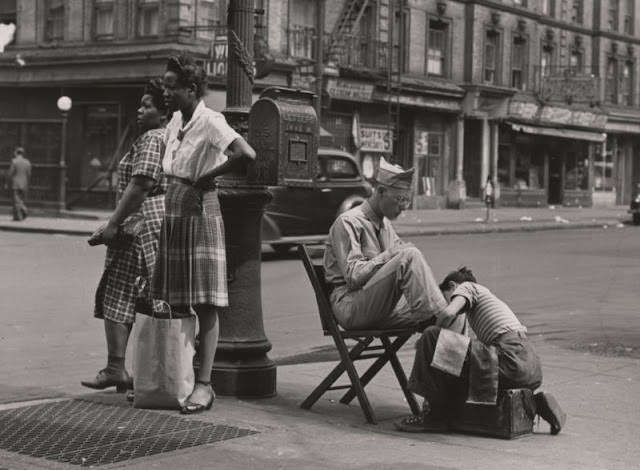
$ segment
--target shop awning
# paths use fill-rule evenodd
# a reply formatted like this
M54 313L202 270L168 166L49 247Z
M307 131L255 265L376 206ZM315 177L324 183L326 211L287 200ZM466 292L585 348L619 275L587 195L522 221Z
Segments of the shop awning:
M536 135L543 135L570 139L585 140L595 142L604 142L607 136L606 133L570 129L546 127L526 125L517 123L510 123L513 130Z

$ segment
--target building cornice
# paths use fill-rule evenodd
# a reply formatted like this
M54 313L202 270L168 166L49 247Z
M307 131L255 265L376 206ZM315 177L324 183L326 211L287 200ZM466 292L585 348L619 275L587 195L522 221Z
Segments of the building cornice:
M606 31L599 28L593 29L581 24L571 23L565 22L540 13L535 12L522 7L518 7L497 2L490 0L469 0L461 3L474 4L486 7L498 11L504 12L534 20L541 26L553 27L580 34L597 38L605 38L640 45L640 38L626 35L612 31Z

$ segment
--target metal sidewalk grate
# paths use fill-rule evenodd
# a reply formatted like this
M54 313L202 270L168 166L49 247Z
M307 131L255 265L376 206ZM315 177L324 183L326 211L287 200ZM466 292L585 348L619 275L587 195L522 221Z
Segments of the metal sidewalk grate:
M218 425L151 411L124 407L104 405L82 400L71 400L62 402L44 404L0 411L0 449L34 457L83 466L99 466L211 443L256 434L256 431L224 425Z

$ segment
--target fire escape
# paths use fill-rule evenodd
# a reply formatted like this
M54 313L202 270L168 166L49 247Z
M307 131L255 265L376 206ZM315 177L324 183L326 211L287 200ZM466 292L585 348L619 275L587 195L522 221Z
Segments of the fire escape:
M404 0L347 0L340 16L327 42L325 61L349 69L367 72L384 80L386 86L388 111L387 129L394 137L394 149L397 149L400 122L399 104L401 92L401 75L403 68L405 45L403 31L393 31L397 15L403 15ZM373 32L362 29L362 23L368 9L375 11L375 27Z

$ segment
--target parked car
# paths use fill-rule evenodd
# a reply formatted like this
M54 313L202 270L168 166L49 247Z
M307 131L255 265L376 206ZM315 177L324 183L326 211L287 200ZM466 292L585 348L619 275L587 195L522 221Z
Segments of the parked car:
M362 203L372 192L371 186L363 177L359 164L351 154L337 149L320 148L318 152L318 172L309 187L276 186L270 188L274 199L266 206L262 227L262 241L272 246L274 250L280 253L286 252L297 243L308 242L320 242L326 239L330 227L339 214Z
M638 183L636 187L635 196L632 198L628 212L632 214L633 225L640 225L640 183Z

